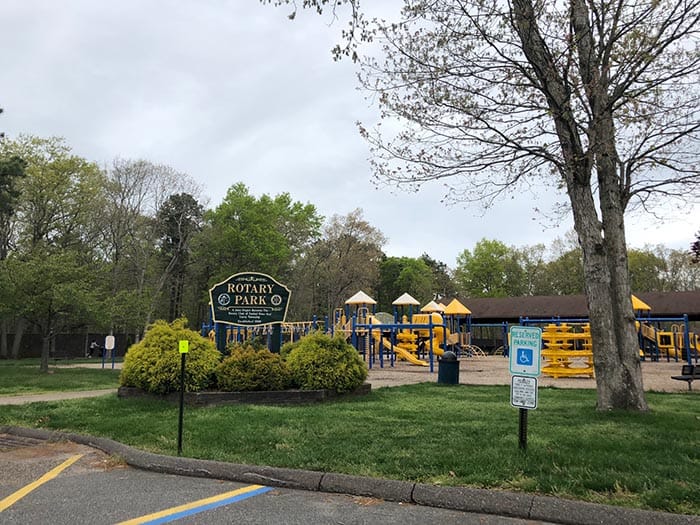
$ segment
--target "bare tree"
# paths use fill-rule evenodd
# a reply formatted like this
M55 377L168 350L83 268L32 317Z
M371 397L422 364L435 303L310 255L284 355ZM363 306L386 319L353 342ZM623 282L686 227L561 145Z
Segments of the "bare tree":
M309 313L327 312L330 316L336 307L341 307L348 298L361 289L370 294L379 281L379 267L383 254L381 248L386 242L386 237L363 218L362 210L357 209L344 216L334 215L329 219L324 229L323 238L313 244L300 264L297 286L303 287L306 294L305 301L314 306Z
M598 409L646 410L630 296L625 235L625 211L633 203L648 209L666 198L683 198L696 192L700 178L697 165L700 126L698 108L700 1L688 0L405 0L400 22L368 22L356 15L346 36L357 41L372 39L381 46L380 58L363 61L361 78L365 87L377 93L384 118L404 124L396 135L360 128L375 150L375 174L380 182L414 185L433 179L449 179L458 198L490 201L508 191L516 191L536 177L550 188L563 188L568 195L582 254L595 357ZM310 0L302 5L323 9L326 0ZM346 0L357 14L360 9L357 0Z
M171 269L168 262L163 270L156 247L160 238L159 225L156 219L171 195L187 193L197 199L202 192L190 176L179 172L169 166L157 164L141 159L124 159L116 158L107 172L106 204L102 212L103 238L105 258L112 263L112 288L116 303L121 306L115 309L115 314L126 327L140 330L150 322Z

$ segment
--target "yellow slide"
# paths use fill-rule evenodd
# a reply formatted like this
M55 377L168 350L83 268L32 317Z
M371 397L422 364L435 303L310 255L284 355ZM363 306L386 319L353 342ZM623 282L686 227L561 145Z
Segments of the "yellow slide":
M440 327L440 333L441 334L437 335L437 329L434 329L434 333L436 333L432 340L432 351L434 355L441 356L444 354L444 350L440 346L443 342L442 330ZM430 349L430 340L426 344L426 350Z
M394 351L397 356L408 361L413 364L421 366L429 366L428 363L418 358L410 352L403 348L397 344L392 347L391 343L378 335L374 337L375 341L381 340L383 346L388 349Z
M426 350L430 348L431 341L428 338L432 339L432 348L433 354L439 356L443 355L444 351L441 346L445 341L450 339L451 335L449 330L439 326L434 326L431 331L426 328L412 330L420 337L426 339ZM413 316L413 322L417 324L429 324L429 322L439 325L443 324L443 319L441 315L437 313L429 314L417 314Z

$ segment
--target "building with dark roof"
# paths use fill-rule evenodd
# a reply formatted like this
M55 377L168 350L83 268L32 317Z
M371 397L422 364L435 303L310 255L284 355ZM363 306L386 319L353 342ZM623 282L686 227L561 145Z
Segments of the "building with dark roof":
M505 298L460 298L461 302L472 312L472 323L497 323L502 322L517 323L521 317L527 317L531 319L550 318L588 318L588 312L586 295L573 295L571 296L529 296ZM653 317L680 317L687 313L690 321L700 321L700 291L691 291L687 292L656 292L636 293L635 295L651 307L649 314Z

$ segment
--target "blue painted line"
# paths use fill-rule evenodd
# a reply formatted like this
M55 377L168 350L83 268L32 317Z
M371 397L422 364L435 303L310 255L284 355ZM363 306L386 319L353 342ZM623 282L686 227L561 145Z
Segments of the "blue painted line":
M168 523L190 516L213 509L247 499L267 492L274 489L271 487L262 487L252 491L215 502L207 504L170 515L143 523L149 525L154 525Z

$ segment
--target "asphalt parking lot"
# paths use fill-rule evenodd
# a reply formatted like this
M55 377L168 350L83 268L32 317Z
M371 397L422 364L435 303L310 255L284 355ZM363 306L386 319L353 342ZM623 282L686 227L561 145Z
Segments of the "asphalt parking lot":
M388 524L415 525L429 523L454 524L536 524L541 522L384 501L376 498L278 488L206 478L172 475L136 469L94 448L67 441L49 442L37 439L0 434L0 523L17 524L51 523L57 525L81 523L90 524L144 523L227 524L233 523L256 524Z

